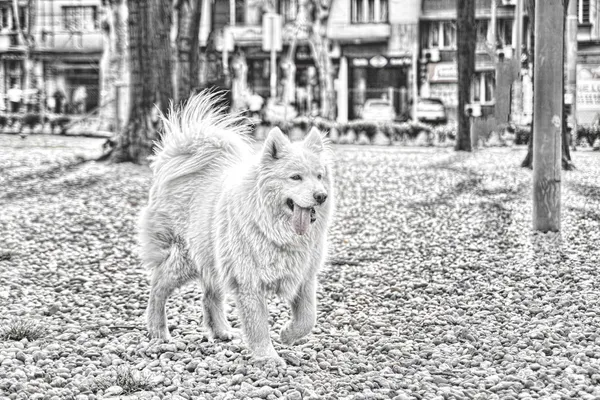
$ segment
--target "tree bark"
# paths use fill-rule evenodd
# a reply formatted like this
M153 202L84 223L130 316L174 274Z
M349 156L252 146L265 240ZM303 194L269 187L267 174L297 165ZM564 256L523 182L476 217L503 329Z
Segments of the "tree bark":
M568 132L565 118L563 118L561 135L562 139L562 155L561 162L563 170L572 170L576 168L572 162L570 151L568 144ZM527 8L530 25L530 35L531 47L530 52L532 63L534 59L535 53L535 0L527 0ZM521 162L521 167L532 169L533 167L533 148L535 124L535 111L532 116L532 124L529 137L527 153L525 159ZM534 100L535 102L535 84L533 83L535 80L535 64L533 64L532 73L532 77ZM563 0L564 10L564 15L565 21L567 15L569 0ZM564 95L563 97L563 111L564 109ZM561 37L564 37L564 33Z
M561 199L561 147L563 152L565 145L561 146L561 134L564 130L564 94L565 90L564 79L564 11L557 7L562 0L538 0L535 29L539 47L536 53L535 60L537 70L535 79L537 93L534 104L536 127L533 144L533 229L544 232L560 230Z
M190 74L190 91L192 92L200 89L200 84L200 43L199 38L201 19L202 14L201 14L203 2L202 0L197 0L193 2L195 5L192 10L192 21L189 27L189 31L188 35L191 39L190 40L189 68Z
M175 65L176 77L175 81L177 102L184 100L199 86L199 33L200 25L202 0L176 0L174 8L175 12L174 25L173 23L176 49Z
M120 128L116 119L117 106L119 110L119 120L124 121L127 116L126 108L129 104L128 97L128 92L125 88L129 86L128 37L128 12L125 0L111 0L104 2L104 13L105 17L103 21L104 41L104 50L101 61L101 107L99 111L99 115L102 125L101 129L118 132ZM119 90L119 106L115 102L117 101L116 90Z
M313 56L319 75L321 106L321 116L330 119L334 119L335 115L335 96L333 80L334 80L333 71L333 65L330 54L330 42L326 32L329 16L329 12L332 1L330 0L323 1L313 0L313 7L317 8L316 19L310 31L310 39Z
M470 132L471 124L470 116L465 113L465 106L470 102L471 82L474 74L475 66L475 47L476 43L475 20L475 0L457 0L457 44L458 90L458 113L457 111L458 126L455 150L460 151L472 151Z
M168 105L168 100L172 95L171 70L171 49L169 37L169 31L171 19L171 4L157 0L146 1L134 0L128 0L129 16L129 35L131 66L130 73L130 97L131 103L128 123L117 138L115 145L108 157L113 162L124 162L145 163L152 150L154 140L158 139L158 117L155 105L164 113Z
M172 67L172 48L169 35L171 27L173 10L171 1L159 0L150 0L151 8L150 14L151 18L150 35L154 42L151 51L154 70L154 86L158 92L156 102L159 109L164 112L168 109L169 103L173 96Z

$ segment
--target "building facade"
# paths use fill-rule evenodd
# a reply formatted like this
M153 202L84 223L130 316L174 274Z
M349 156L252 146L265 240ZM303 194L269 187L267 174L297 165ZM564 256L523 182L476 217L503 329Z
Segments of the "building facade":
M416 93L418 38L418 26L421 7L421 0L333 0L328 29L328 36L334 41L338 58L339 71L337 83L338 107L338 116L340 120L360 118L365 101L374 98L382 98L390 100L398 116L409 117L411 100Z
M507 90L520 73L524 76L523 99L531 99L531 82L528 76L526 59L529 47L528 19L524 11L519 14L517 0L476 0L476 39L475 72L471 94L471 103L474 107L476 116L496 115L499 107L505 108L505 119L510 111L511 92ZM457 67L456 0L423 0L420 21L420 96L438 98L443 101L451 115L456 116L458 100L458 78ZM531 101L524 101L525 110L531 115ZM517 46L522 49L524 56L517 53ZM522 15L520 27L518 15Z
M103 49L103 41L101 27L101 15L102 9L100 0L37 0L35 10L29 10L27 1L18 0L18 22L13 1L1 0L0 8L0 95L5 100L10 88L16 87L23 90L23 106L30 109L43 104L51 111L84 113L91 110L99 105L100 61Z
M576 106L578 123L596 123L600 122L600 2L597 0L577 0L578 4L578 32L577 36L578 46L577 73L577 102Z
M268 3L246 0L211 2L211 34L206 43L205 81L207 85L232 87L234 102L241 92L255 93L265 98L270 96L272 63L270 52L263 49L263 16L265 12L275 12L281 16L282 46L275 56L276 84L277 97L293 105L299 114L309 114L320 107L321 96L318 67L307 30L298 26L301 19L305 25L313 24L316 14L309 0L280 0L273 3L272 10L264 6ZM416 73L417 34L420 10L420 0L332 0L326 32L329 41L336 96L336 116L341 121L359 118L365 101L370 98L387 98L392 102L398 115L406 115L414 92Z

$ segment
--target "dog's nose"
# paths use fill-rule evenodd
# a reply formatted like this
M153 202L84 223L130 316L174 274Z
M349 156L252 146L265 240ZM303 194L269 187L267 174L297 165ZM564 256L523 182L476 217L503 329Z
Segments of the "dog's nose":
M327 198L327 194L325 193L316 193L313 195L315 199L318 203L319 204L323 204Z

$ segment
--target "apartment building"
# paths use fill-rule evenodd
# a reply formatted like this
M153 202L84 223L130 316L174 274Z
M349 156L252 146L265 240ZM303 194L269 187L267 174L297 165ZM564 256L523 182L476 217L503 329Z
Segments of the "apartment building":
M364 102L370 98L386 98L392 101L398 115L407 113L416 75L414 71L417 48L417 31L420 9L420 0L333 0L326 32L331 44L330 53L333 64L337 102L336 106L338 119L342 121L360 117ZM256 93L267 99L270 94L270 79L271 65L270 54L262 48L263 33L262 20L265 10L263 3L249 0L233 0L211 2L212 32L207 41L205 64L205 81L207 85L230 86L234 93L246 90ZM273 11L282 16L282 49L276 54L277 86L277 96L283 99L284 93L301 115L309 113L320 105L320 83L307 32L297 27L296 20L301 13L310 23L314 18L311 2L304 0L280 0L273 3Z
M39 0L31 4L37 5L33 11L28 9L28 1L18 0L18 17L12 0L0 0L0 97L5 100L8 89L16 86L24 90L22 101L40 104L42 101L54 111L57 105L55 99L60 97L59 104L62 112L86 112L96 107L99 102L100 61L103 49L103 37L101 29L101 0Z
M578 123L596 123L600 122L600 5L598 0L578 0L578 33L577 37L578 43L577 77L577 101L576 106Z
M511 63L512 59L522 57L516 52L520 42L525 57L524 66L527 67L527 56L529 47L528 19L524 11L521 28L517 23L517 0L476 0L476 40L475 73L470 102L475 105L477 115L485 116L494 114L498 97L507 99L507 116L510 109L510 95L506 91L503 96L497 96L495 84L502 82L505 86L510 85L521 67L521 63ZM457 114L458 94L456 15L456 0L423 0L420 21L420 96L441 98L452 116ZM525 68L525 81L523 95L526 112L531 113L531 83ZM500 74L509 74L505 81Z
M339 68L337 85L338 103L338 119L342 120L360 118L366 99L381 98L391 100L397 115L408 117L410 113L410 102L415 93L417 75L418 29L421 6L421 0L334 0L331 9L331 15L327 32L333 42Z

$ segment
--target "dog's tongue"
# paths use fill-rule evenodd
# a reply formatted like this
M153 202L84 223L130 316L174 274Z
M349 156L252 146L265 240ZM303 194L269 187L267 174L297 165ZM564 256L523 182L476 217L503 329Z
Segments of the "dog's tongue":
M308 231L310 224L311 212L310 208L303 208L295 205L293 212L292 220L292 224L295 232L299 235L304 235Z

